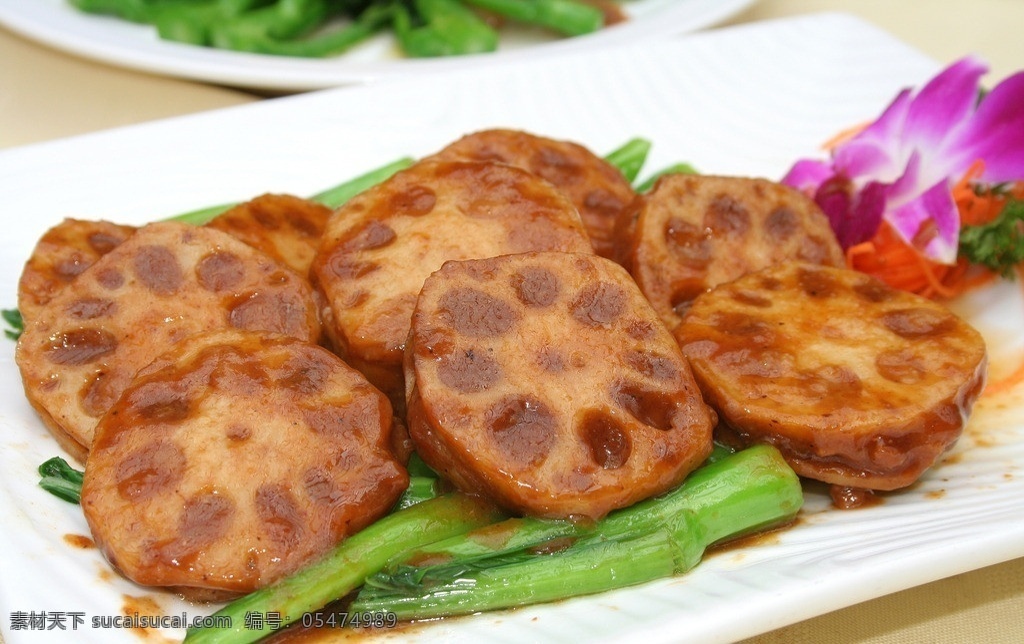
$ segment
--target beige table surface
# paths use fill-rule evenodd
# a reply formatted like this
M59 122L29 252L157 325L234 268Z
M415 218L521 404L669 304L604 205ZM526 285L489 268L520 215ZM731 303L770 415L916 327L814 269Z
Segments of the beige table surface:
M247 92L128 71L76 58L35 44L0 28L0 149L179 115L266 99ZM781 642L887 644L910 642L1024 642L1024 558L979 570L859 604L749 640L747 644ZM976 53L991 64L990 84L1024 67L1024 0L860 0L846 3L835 0L763 0L730 20L728 25L829 10L859 15L945 64L968 53Z

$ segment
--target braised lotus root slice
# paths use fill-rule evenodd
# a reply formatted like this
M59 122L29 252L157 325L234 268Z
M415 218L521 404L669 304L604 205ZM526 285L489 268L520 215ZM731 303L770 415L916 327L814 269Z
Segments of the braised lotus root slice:
M119 396L133 374L160 353L186 337L200 331L233 328L277 332L315 343L321 333L311 286L292 271L240 241L220 231L178 223L148 224L101 258L46 304L27 326L17 345L16 357L28 399L63 447L75 457L83 460L91 444L94 425Z
M490 129L469 134L452 143L436 154L435 158L502 162L521 167L545 179L569 196L581 215L595 252L607 258L614 255L614 232L616 220L636 195L630 183L617 168L584 146L571 141L557 140L517 130L503 129Z
M264 194L234 207L211 220L205 225L231 234L298 272L301 276L306 276L320 242L321 237L332 210L323 204L287 194Z
M776 445L798 474L844 488L891 490L911 485L955 443L982 388L986 366L986 347L979 333L940 304L907 292L896 290L871 277L855 271L798 263L788 263L769 267L713 289L693 302L675 333L708 403L719 412L721 438L740 447L760 442Z
M328 305L322 313L325 330L337 352L389 395L396 407L403 407L402 358L415 300L426 277L448 260L477 258L536 250L591 252L591 246L575 208L567 198L547 182L517 167L495 163L452 161L421 161L349 201L331 217L310 274L315 285L324 295Z
M672 488L707 457L712 447L712 412L706 407L680 349L622 267L597 255L539 252L447 263L425 281L414 315L406 359L409 396L407 423L414 445L424 460L461 489L484 495L511 510L535 516L599 518L611 511Z
M389 450L393 411L386 397L329 350L288 336L240 330L225 330L189 336L138 373L97 427L82 489L82 506L96 544L119 571L138 584L173 588L191 598L221 599L259 589L294 571L389 511L409 481L405 470Z
M694 298L715 286L776 263L795 261L839 267L845 266L844 255L825 216L814 202L795 189L765 179L673 174L661 178L651 191L635 202L619 221L618 238L618 259L627 268L670 329L678 324L686 307Z
M135 227L103 221L69 219L64 220L44 233L37 243L21 274L18 286L18 308L25 322L36 318L40 309L99 258L115 248L135 231Z

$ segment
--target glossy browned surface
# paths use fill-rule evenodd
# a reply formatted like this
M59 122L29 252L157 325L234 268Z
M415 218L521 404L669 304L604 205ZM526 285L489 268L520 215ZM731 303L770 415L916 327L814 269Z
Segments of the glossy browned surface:
M868 276L854 271L789 262L771 267L718 287L695 300L675 334L708 401L720 414L722 438L741 445L764 442L776 445L799 474L843 487L888 490L908 486L958 439L984 381L987 351L979 333L938 303L887 286Z
M622 267L597 255L544 252L448 263L426 281L415 314L406 354L409 395L408 428L421 457L461 488L487 495L509 509L537 516L595 518L672 487L707 456L711 447L712 420L680 350Z
M29 400L66 449L81 460L89 449L95 423L112 405L135 372L178 341L197 332L225 328L272 331L315 342L321 334L311 287L294 273L240 241L220 231L170 222L147 225L102 257L45 305L27 325L17 347L16 358Z
M135 227L103 221L93 221L66 219L49 230L40 238L26 263L18 284L18 308L27 323L36 318L41 308L98 259L115 248L135 231Z
M210 221L205 225L231 234L305 276L316 252L326 223L332 212L330 208L316 202L285 194L264 194L234 207Z
M670 329L677 325L689 302L710 288L772 264L792 260L835 266L845 266L844 256L825 217L814 203L796 190L763 179L675 174L665 176L619 220L617 258L630 272Z
M636 196L631 186L618 169L582 145L569 141L557 140L517 130L493 129L469 134L452 143L437 154L436 158L502 162L521 167L549 181L570 198L581 215L595 252L606 257L612 257L614 251L613 236L616 219Z
M114 566L132 580L145 585L174 587L187 594L198 590L243 593L258 589L293 571L387 512L407 484L407 475L390 451L392 410L385 396L328 350L287 336L235 330L192 335L139 372L97 428L82 491L82 506L96 542Z
M536 250L589 252L591 248L580 219L569 200L549 184L522 169L495 163L452 161L423 161L358 196L337 211L328 224L322 244L311 269L311 277L330 305L323 315L325 330L339 353L397 402L404 399L401 362L413 308L424 279L448 260L476 258Z

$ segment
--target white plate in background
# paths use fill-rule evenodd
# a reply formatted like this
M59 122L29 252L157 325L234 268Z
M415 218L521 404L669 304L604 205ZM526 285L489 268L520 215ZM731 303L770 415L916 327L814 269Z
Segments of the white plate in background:
M152 27L78 11L65 0L0 0L0 24L29 38L76 55L132 69L214 83L264 90L291 91L317 89L370 81L398 74L411 74L490 65L499 62L549 56L564 51L599 48L633 42L647 42L653 37L694 31L717 23L753 4L755 0L624 0L621 4L629 20L599 32L575 38L556 38L539 30L505 28L497 53L430 59L404 59L397 55L393 37L387 31L368 40L344 55L322 59L280 57L211 49L161 40Z
M578 141L603 154L635 135L654 141L647 171L684 160L706 172L779 178L796 158L815 154L819 144L843 128L875 117L901 87L920 84L938 70L937 63L861 21L841 15L828 14L692 35L637 48L587 52L554 58L311 93L0 152L0 196L6 228L0 240L0 308L14 307L17 277L38 236L64 217L97 218L137 224L208 205L245 199L266 192L312 193L402 156L429 154L464 133L492 126L518 127L544 135ZM688 574L614 592L551 604L419 625L395 633L404 642L553 641L730 642L901 589L1024 555L1024 391L981 400L961 443L911 489L885 496L882 504L855 511L834 511L820 488L808 487L806 508L795 526L763 540L715 553ZM137 587L116 577L96 549L72 547L68 535L89 535L81 510L38 489L35 467L60 451L24 398L11 343L0 340L0 518L0 632L7 644L74 641L138 642L137 633L89 628L92 619L137 610L196 616L216 608L191 606L168 593ZM1024 361L1024 310L1019 283L977 292L958 306L986 334L996 379ZM11 615L15 612L82 612L87 622L75 632L11 630Z

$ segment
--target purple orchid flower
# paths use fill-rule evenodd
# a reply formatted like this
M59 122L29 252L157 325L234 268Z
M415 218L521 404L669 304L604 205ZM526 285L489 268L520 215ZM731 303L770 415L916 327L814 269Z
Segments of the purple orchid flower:
M1024 179L1024 71L1006 78L979 102L979 80L989 70L982 61L969 56L944 69L915 94L908 89L901 92L876 121L833 149L831 161L801 160L792 167L782 181L811 195L829 218L843 248L871 239L883 221L888 222L902 239L931 260L945 264L956 263L960 217L950 189L977 160L984 164L978 180L985 185Z

